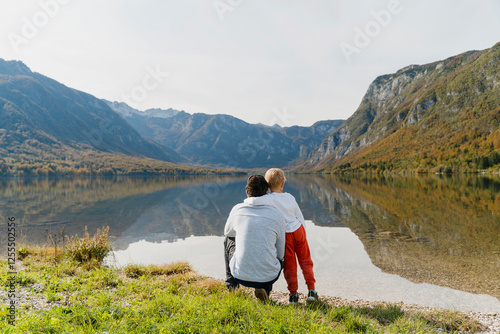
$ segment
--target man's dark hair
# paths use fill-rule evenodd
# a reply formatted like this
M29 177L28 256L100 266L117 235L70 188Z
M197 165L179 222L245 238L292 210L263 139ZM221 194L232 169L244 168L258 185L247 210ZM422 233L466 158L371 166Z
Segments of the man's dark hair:
M265 179L264 176L260 175L251 175L248 179L247 184L245 188L247 194L251 197L259 197L265 195L267 192L269 187L268 184Z

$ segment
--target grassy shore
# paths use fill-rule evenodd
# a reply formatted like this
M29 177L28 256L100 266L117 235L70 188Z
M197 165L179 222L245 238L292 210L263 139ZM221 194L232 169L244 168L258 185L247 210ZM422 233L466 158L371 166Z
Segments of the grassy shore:
M193 271L188 263L143 266L133 265L122 268L105 267L90 256L74 257L75 248L79 253L90 244L85 242L73 248L73 253L49 248L19 248L18 255L23 259L16 262L15 287L16 301L15 326L9 325L8 320L9 311L7 293L11 276L7 261L1 261L0 280L3 288L0 315L0 332L5 333L432 333L441 329L446 332L466 331L473 332L480 330L480 323L459 312L404 310L399 305L385 304L367 306L332 306L326 299L312 305L303 304L293 307L275 300L265 304L255 299L250 289L240 289L232 293L227 292L222 281L203 276Z

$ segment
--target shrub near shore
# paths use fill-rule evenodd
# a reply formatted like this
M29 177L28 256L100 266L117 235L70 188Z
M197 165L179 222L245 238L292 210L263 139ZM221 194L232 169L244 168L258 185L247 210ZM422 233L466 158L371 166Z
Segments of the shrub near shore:
M281 333L301 332L306 333L428 333L440 328L449 331L476 331L480 329L480 324L461 313L446 311L405 311L398 305L382 304L371 307L347 306L335 307L324 301L313 305L301 305L294 307L274 301L264 304L256 300L249 289L240 289L233 293L227 292L222 281L196 274L188 263L176 263L165 265L131 265L121 268L108 267L94 260L76 262L74 251L82 252L82 248L70 243L57 257L54 248L22 247L22 266L18 263L17 283L16 290L19 296L15 326L8 325L5 312L8 301L4 300L0 317L0 332L5 333L97 333L252 333L256 332ZM86 235L80 240L73 238L72 243L109 249L106 228L93 237ZM5 287L9 275L7 261L1 261L0 282Z

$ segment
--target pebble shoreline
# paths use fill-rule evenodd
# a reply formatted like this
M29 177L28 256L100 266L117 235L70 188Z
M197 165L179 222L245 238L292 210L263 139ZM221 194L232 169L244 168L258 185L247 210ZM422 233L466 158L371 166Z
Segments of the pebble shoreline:
M325 296L320 296L320 300L336 307L346 306L365 307L373 307L380 304L391 305L396 305L405 311L409 310L418 311L418 310L427 311L434 309L430 307L426 307L401 303L391 303L380 301L374 302L363 300L349 300L337 297ZM478 333L482 334L500 334L500 314L496 313L461 312L482 324L485 330ZM288 304L289 295L286 293L276 291L272 291L270 297L274 301L281 304ZM306 296L300 293L299 294L299 303L304 304L306 303Z
M61 301L48 301L46 297L40 293L44 288L43 284L36 283L31 287L23 287L16 292L16 306L32 310L48 310L54 307L66 306L70 303L67 302L68 296L60 293ZM320 296L320 300L337 307L344 306L367 307L371 307L382 304L394 304L400 307L404 310L432 310L432 308L400 303L373 302L362 300L349 300L336 297L324 296ZM500 314L494 313L463 312L483 325L485 330L478 333L483 334L500 334ZM289 294L281 292L272 291L270 298L279 304L288 304ZM8 291L0 291L1 306L8 306L10 301L8 298ZM299 294L299 303L305 304L306 295Z

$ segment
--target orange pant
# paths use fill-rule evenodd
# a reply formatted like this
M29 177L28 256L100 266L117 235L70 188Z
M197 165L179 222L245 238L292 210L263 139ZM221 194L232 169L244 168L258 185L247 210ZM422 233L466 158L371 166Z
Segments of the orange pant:
M286 280L290 294L296 294L298 289L297 270L297 258L306 282L308 289L315 289L315 280L313 270L313 265L304 227L302 226L294 232L290 233L286 233L286 244L284 260L284 276Z

